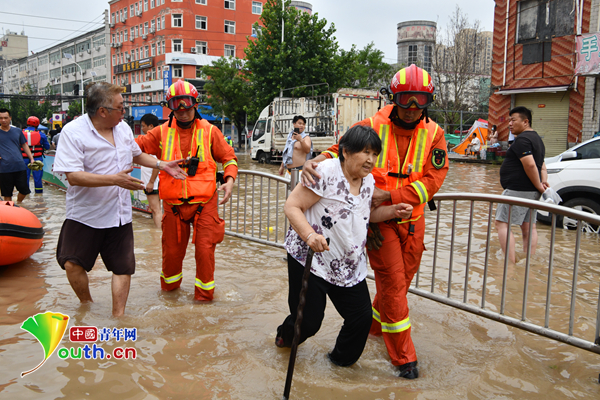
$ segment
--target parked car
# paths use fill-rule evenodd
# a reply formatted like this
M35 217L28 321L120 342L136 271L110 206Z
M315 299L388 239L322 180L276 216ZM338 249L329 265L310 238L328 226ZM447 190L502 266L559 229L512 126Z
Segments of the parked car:
M600 215L600 137L595 137L568 150L554 157L546 158L545 162L548 172L548 183L561 197L563 201L561 205L574 208L578 210ZM557 216L556 226L575 230L577 221L567 217ZM550 224L552 216L547 213L538 211L538 219L542 222ZM600 233L600 227L585 223L583 229L586 232Z

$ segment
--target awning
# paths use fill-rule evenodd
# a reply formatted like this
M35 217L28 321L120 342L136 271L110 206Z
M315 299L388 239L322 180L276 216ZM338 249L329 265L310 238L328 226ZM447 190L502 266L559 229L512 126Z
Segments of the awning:
M495 94L508 95L524 93L530 93L543 92L554 93L562 91L565 91L569 89L570 85L564 85L562 86L541 87L535 88L526 88L512 89L500 90L494 93Z

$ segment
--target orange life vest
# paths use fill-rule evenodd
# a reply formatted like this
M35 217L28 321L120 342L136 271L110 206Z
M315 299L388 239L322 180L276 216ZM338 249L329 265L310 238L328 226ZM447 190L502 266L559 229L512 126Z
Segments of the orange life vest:
M36 131L26 130L22 130L25 137L30 150L33 157L41 157L43 154L43 148L41 144L41 137L40 132ZM22 148L22 155L25 159L28 157Z
M393 132L392 123L389 117L393 104L383 108L376 114L370 118L371 126L378 134L382 142L382 149L372 173L378 188L388 191L396 190L402 186L411 185L419 196L420 205L413 205L412 219L401 222L415 221L423 215L426 203L431 199L425 186L421 181L425 164L431 158L430 153L433 141L439 129L438 124L432 121L428 123L423 120L419 122L413 131L408 151L402 165L399 158L396 138Z
M213 126L204 119L200 120L196 119L193 132L193 136L189 153L185 155L181 154L180 139L175 122L170 129L167 122L161 126L161 143L162 153L161 160L166 161L178 160L190 156L199 157L199 162L195 176L180 180L175 179L164 171L160 171L159 190L160 197L169 204L178 205L186 202L194 204L209 202L216 190L216 178L217 166L211 152L211 133Z

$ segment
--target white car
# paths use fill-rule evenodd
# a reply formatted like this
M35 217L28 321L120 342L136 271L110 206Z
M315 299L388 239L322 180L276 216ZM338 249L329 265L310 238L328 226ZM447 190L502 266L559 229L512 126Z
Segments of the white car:
M554 157L546 158L545 162L548 173L548 183L561 197L563 201L561 205L596 214L600 214L600 137L595 137L568 150ZM569 218L557 216L557 226L572 229L576 228L577 221ZM586 232L600 233L600 227L585 223L582 229ZM551 219L548 213L538 212L538 218L541 222L550 223Z

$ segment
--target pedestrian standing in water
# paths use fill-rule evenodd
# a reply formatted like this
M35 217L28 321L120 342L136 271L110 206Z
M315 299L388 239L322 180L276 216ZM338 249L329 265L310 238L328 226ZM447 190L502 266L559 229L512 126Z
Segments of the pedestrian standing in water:
M177 165L179 161L156 163L155 159L141 151L135 142L130 127L122 120L125 110L120 86L102 82L88 87L86 106L87 113L66 125L61 134L61 147L57 150L53 172L66 174L69 184L66 197L66 217L59 236L57 247L57 262L66 272L70 284L81 302L92 302L87 273L91 271L100 253L107 270L112 271L112 315L116 317L124 314L132 276L135 271L135 264L132 221L132 210L130 190L144 190L143 182L130 176L133 161L143 166L159 168L177 179L185 179L185 174Z
M371 203L375 181L371 173L381 149L381 140L372 128L357 126L348 131L341 139L339 145L339 158L324 161L316 168L322 178L307 186L297 185L286 202L284 209L291 226L286 236L285 245L287 251L289 284L288 302L290 314L277 329L276 343L277 347L291 347L304 268L312 269L309 278L299 343L316 334L321 326L328 296L344 320L334 348L328 356L333 363L340 366L349 366L355 363L362 354L371 326L372 313L370 297L366 282L367 268L365 249L369 220L380 221L395 218L411 218L412 206L405 204L381 207L371 211ZM315 252L312 265L305 265L309 247ZM325 238L331 239L329 247Z
M159 180L158 178L159 170L155 168L150 168L141 166L141 179L145 186L144 192L147 198L149 206L149 210L152 214L153 219L156 227L160 229L162 225L162 215L163 215L161 203L159 196ZM153 114L145 114L140 118L142 134L145 134L152 129L160 125L160 122L157 116ZM150 155L156 159L158 158L154 155Z

